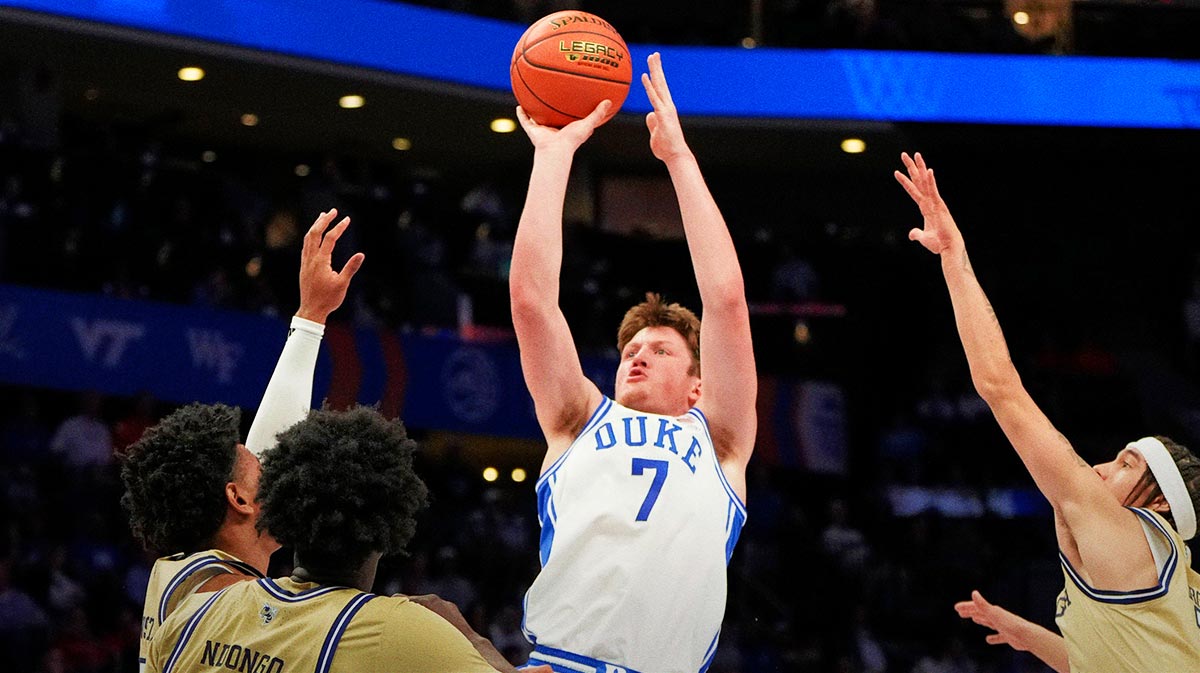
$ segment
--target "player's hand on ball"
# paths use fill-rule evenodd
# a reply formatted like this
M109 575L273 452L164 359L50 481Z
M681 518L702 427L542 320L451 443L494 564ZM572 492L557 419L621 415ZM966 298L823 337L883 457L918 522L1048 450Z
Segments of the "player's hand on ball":
M517 118L537 151L559 148L573 152L587 140L598 126L605 120L612 103L608 100L604 100L587 116L568 124L560 129L540 125L529 116L519 105L516 109Z
M975 623L998 632L986 637L986 642L993 645L1006 644L1017 650L1028 651L1029 647L1024 637L1025 629L1029 622L1008 611L985 600L978 591L972 591L972 600L956 603L954 607L960 617L971 620Z
M928 250L939 255L945 252L954 252L962 249L963 243L961 234L938 190L933 171L927 167L919 151L913 158L906 153L902 153L901 158L907 170L907 175L900 171L894 173L896 179L919 207L924 218L924 228L914 228L909 233L909 239L918 242Z
M642 73L642 82L653 109L647 116L646 121L651 137L650 142L651 150L657 158L665 162L679 156L688 155L690 151L684 138L677 111L670 92L661 63L661 55L656 52L647 57L649 73Z
M351 280L361 267L365 258L364 253L358 252L348 260L340 272L332 269L332 253L337 242L350 223L350 217L344 217L332 230L326 231L338 214L336 208L319 215L304 237L301 256L300 277L300 306L297 316L323 324L331 313L339 307L344 300Z

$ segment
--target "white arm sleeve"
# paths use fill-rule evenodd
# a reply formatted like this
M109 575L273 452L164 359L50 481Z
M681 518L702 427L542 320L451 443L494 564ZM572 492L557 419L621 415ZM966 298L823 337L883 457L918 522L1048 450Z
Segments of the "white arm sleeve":
M319 349L325 326L299 317L293 317L288 337L247 436L245 446L257 457L275 445L277 435L306 417L312 405L313 381Z

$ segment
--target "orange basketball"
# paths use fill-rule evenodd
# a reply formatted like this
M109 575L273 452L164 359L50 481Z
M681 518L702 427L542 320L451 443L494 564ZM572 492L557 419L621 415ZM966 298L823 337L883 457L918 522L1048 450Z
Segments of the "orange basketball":
M626 98L632 78L632 66L625 42L608 22L592 14L579 11L560 11L542 18L531 25L518 42L513 54L510 70L512 88L518 102L534 121L546 126L561 127L590 113L605 98L613 102L605 122L616 114Z

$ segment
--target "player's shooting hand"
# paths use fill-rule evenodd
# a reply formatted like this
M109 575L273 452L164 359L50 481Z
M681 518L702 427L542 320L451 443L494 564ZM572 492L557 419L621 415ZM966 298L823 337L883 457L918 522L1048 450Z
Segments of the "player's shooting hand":
M961 234L938 190L933 171L927 167L919 151L913 158L906 153L902 153L901 158L907 170L907 175L900 171L895 171L894 176L918 206L924 218L924 228L914 228L909 233L909 239L918 242L933 253L939 254L961 250L963 245Z
M300 285L300 306L296 316L324 324L329 315L341 305L344 300L351 280L361 267L365 258L364 253L358 252L348 260L340 272L332 269L332 252L338 240L350 223L350 217L344 217L332 230L326 231L337 215L336 208L320 214L304 236L299 277Z
M596 128L603 123L612 104L610 100L604 100L587 116L570 123L560 129L541 125L532 119L519 105L516 109L517 118L536 150L562 149L573 153L591 136Z
M677 111L666 80L661 61L661 55L656 52L648 57L648 73L643 73L641 78L653 110L645 119L651 136L650 141L651 149L655 156L665 162L691 153L684 138Z
M986 642L993 645L1006 644L1017 650L1026 651L1030 649L1025 637L1030 622L1000 607L987 602L978 591L972 591L971 600L956 603L954 607L960 616L997 632L986 637Z

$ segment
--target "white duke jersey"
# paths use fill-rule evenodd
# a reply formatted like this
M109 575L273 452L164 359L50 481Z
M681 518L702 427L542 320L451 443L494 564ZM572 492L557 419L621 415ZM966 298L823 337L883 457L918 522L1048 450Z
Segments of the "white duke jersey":
M726 567L746 517L746 509L722 473L704 414L695 408L679 418L630 410L605 397L575 441L540 477L536 486L541 535L540 550L542 569L526 595L523 631L536 648L529 664L561 664L561 670L638 671L645 673L696 673L707 669L715 652L726 601Z

